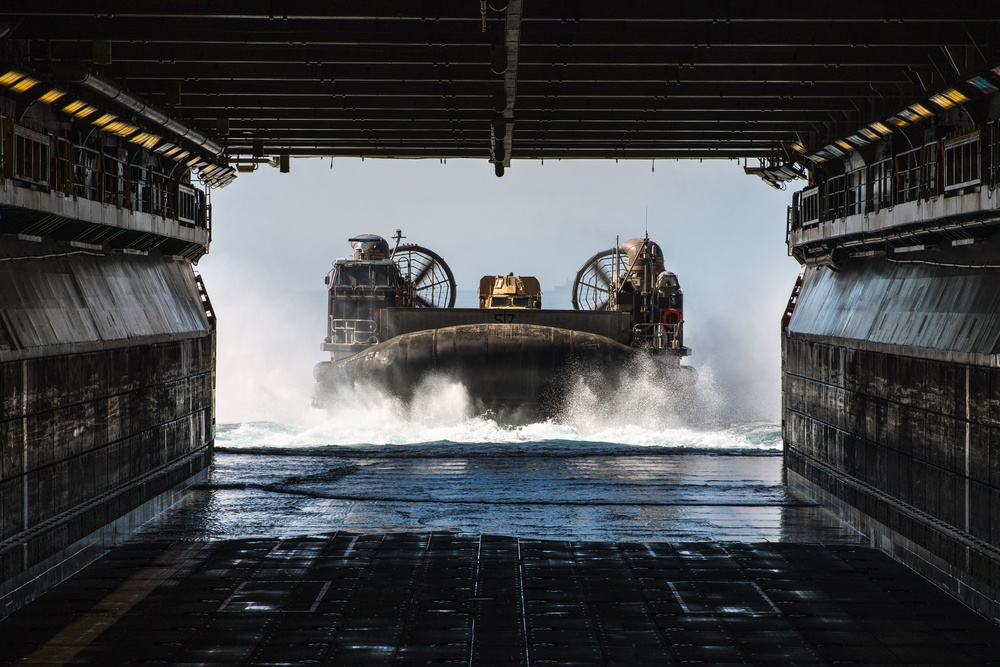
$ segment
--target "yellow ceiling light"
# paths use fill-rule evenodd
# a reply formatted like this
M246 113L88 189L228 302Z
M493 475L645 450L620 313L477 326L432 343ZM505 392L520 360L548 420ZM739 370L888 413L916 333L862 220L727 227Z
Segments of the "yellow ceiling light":
M99 111L94 107L89 105L85 105L83 108L73 114L76 118L83 119Z
M48 104L50 104L63 97L67 93L54 88L37 99L39 101Z
M134 133L139 129L135 126L122 121L115 121L104 125L102 129L106 131L112 132L121 136L126 137Z
M921 104L918 103L911 105L907 108L921 118L925 118L933 115L933 112L929 110Z
M161 138L157 135L146 132L141 132L127 139L131 142L139 144L148 149L153 149L159 142Z
M869 127L876 132L882 135L888 135L892 133L892 129L880 122L874 122Z
M209 175L221 168L221 166L216 164L211 164L203 169L202 174L203 177Z
M909 124L909 121L905 119L900 116L894 116L890 118L889 117L888 121L897 127L904 127Z
M930 101L942 109L947 109L954 106L954 102L943 94L938 94L931 97Z
M97 109L80 100L76 100L61 108L65 112L71 114L78 118L85 118L91 114L96 113Z
M956 89L952 88L943 92L943 95L953 102L957 104L961 104L965 102L969 101L969 98L961 92Z
M25 76L25 75L21 73L14 70L11 70L0 76L0 85L6 86L10 86Z
M25 76L14 84L10 86L11 90L20 93L27 91L34 86L39 83L38 81L29 77Z
M62 108L63 111L70 114L74 114L78 111L86 107L86 103L80 100L76 100L71 102Z
M867 128L863 128L858 131L862 136L871 141L875 141L880 138L878 134L871 129Z
M805 153L806 151L805 147L802 142L798 141L792 143L790 147L795 151L799 153Z
M102 128L116 119L118 117L112 114L106 113L95 120L94 119L93 124L97 126Z
M165 152L165 156L170 157L175 157L175 155L182 151L182 148L178 146L174 146Z
M190 155L190 151L185 150L180 153L176 155L172 156L175 160L180 161L184 160L186 158Z
M850 151L853 150L853 146L842 139L835 140L836 145L840 147L846 151Z

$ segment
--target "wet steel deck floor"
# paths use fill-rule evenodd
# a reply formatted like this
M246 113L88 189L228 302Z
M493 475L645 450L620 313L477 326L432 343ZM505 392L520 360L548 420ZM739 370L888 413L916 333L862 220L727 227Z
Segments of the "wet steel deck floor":
M260 460L274 478L256 486L232 482L239 474L256 475L239 456L221 455L213 484L193 494L183 509L0 623L0 664L188 664L478 665L863 664L1000 664L1000 630L878 551L819 508L788 495L780 484L780 457L669 456L538 459L526 456L484 461L474 455L442 461L356 455L346 476L326 475L330 460L299 461L312 473L291 461ZM541 486L521 487L522 504L505 505L504 495L481 476L512 482L534 475ZM511 529L507 537L471 532L475 526ZM582 470L590 470L589 486L567 490ZM555 515L570 524L529 525ZM394 494L370 490L375 478ZM619 526L600 525L610 514L618 517ZM566 512L566 504L589 513Z

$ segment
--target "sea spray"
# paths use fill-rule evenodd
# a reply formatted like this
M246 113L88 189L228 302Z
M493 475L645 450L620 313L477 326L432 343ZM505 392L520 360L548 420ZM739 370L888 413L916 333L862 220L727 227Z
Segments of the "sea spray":
M654 360L641 358L612 376L588 375L575 371L558 415L549 419L513 425L498 416L478 409L462 384L444 376L432 374L422 379L410 403L389 395L366 383L345 383L323 396L322 407L299 411L294 422L250 422L220 426L217 443L223 447L273 447L282 448L367 445L412 445L428 443L601 443L647 447L666 447L698 451L742 449L769 451L780 449L780 431L777 425L765 422L727 424L723 408L728 402L720 397L711 369L701 369L696 373L684 370L674 383L684 380L688 385L670 384L670 374Z

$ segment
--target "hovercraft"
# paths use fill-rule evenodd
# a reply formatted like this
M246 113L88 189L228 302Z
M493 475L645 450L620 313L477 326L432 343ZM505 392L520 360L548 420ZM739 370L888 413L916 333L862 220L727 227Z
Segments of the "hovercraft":
M393 247L381 236L366 234L349 239L354 256L336 260L326 278L328 289L328 330L320 349L330 352L331 360L315 366L315 403L319 408L343 385L364 382L393 395L409 400L428 374L441 374L463 383L478 410L529 417L550 416L558 411L561 393L577 374L624 369L640 353L661 358L662 367L679 375L692 370L679 361L691 352L683 343L683 294L675 274L665 269L662 249L647 236L595 254L579 269L573 285L572 310L542 310L542 292L537 278L512 274L485 276L479 282L479 308L454 308L456 289L453 272L439 255L422 246L400 243L403 237L397 229Z

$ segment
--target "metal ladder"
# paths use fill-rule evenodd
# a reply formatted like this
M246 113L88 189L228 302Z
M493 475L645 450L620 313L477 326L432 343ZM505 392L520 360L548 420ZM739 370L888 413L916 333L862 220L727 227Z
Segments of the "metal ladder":
M198 293L203 307L210 330L215 330L216 326L216 315L202 277L200 273L195 270L194 275L196 287Z
M781 332L787 332L789 323L795 308L802 288L803 280L803 274L799 274L791 293L782 317L781 328Z

